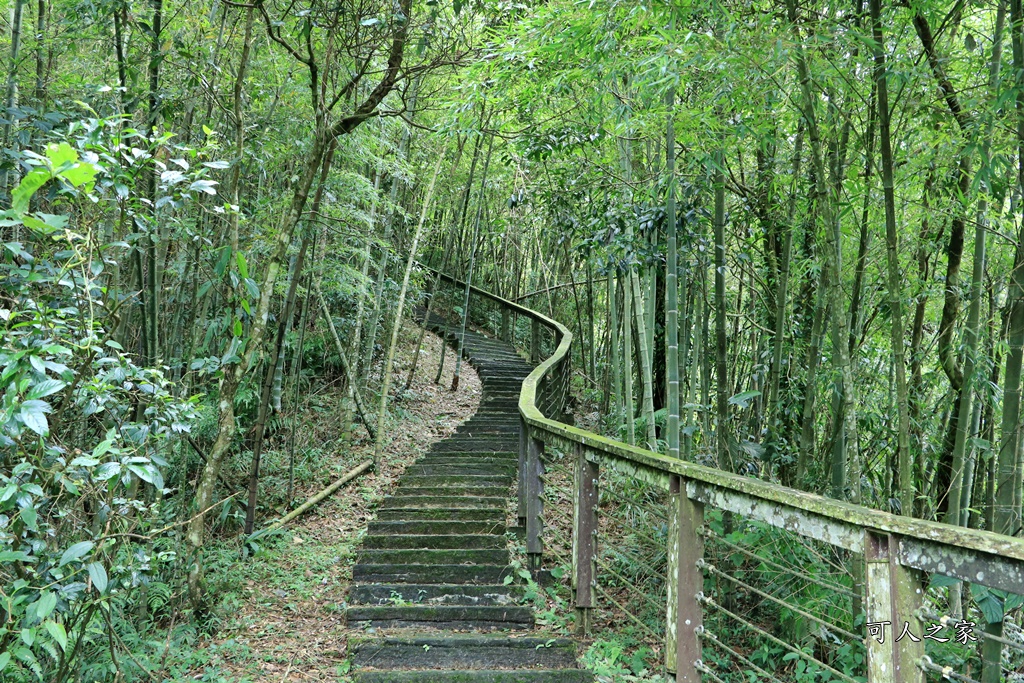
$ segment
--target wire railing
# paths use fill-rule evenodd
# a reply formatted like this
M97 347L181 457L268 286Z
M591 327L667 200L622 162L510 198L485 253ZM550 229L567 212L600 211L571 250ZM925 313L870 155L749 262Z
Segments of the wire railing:
M1024 592L1024 539L898 516L667 457L565 423L565 408L569 397L571 332L540 313L472 287L469 321L479 329L510 343L537 366L522 385L518 517L525 530L528 565L535 573L557 566L571 569L563 580L570 590L578 633L625 632L678 681L846 683L904 681L1024 682L1024 641L1019 624ZM442 274L447 283L463 289L466 285Z

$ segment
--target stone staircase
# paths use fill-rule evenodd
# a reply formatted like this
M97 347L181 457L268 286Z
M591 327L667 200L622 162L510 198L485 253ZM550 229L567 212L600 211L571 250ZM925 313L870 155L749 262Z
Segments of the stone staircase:
M591 673L576 668L576 646L573 640L536 633L532 608L522 605L522 592L509 565L505 521L518 463L518 399L521 382L533 368L508 345L476 333L466 332L465 355L478 371L484 391L478 413L406 470L394 494L383 502L357 556L347 614L350 626L367 628L368 634L349 641L356 683L409 683L433 681L452 683L572 683L593 681ZM444 321L434 318L427 327L442 334Z

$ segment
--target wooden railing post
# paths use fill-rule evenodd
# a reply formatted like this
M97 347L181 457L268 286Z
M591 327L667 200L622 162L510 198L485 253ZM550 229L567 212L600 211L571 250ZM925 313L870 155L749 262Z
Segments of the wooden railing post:
M527 472L526 487L527 494L526 547L528 562L530 571L535 572L540 569L543 550L542 536L543 510L543 493L542 486L544 442L531 436L528 442Z
M540 322L532 318L531 325L530 358L530 362L535 365L540 364Z
M528 426L524 418L520 415L519 449L518 458L518 488L518 504L517 523L520 528L525 529L527 516L527 470L528 464L529 430Z
M898 564L896 541L891 535L866 530L864 541L867 631L866 644L869 683L923 683L924 675L917 663L924 655L923 627L918 615L922 604L923 588L916 571ZM917 637L901 637L906 624L909 633Z
M703 505L687 497L685 483L678 475L670 475L670 503L668 546L667 618L666 627L666 669L675 673L676 682L701 683L701 673L697 666L702 658L699 634L702 628L702 609L697 597L703 591L703 575L700 564L703 558L703 539L699 532L703 519Z
M592 610L594 606L594 589L596 585L596 559L598 524L597 516L598 502L598 484L599 468L597 464L587 460L583 445L575 444L576 461L575 478L573 549L573 582L577 620L576 629L578 634L584 636L588 635L591 627Z

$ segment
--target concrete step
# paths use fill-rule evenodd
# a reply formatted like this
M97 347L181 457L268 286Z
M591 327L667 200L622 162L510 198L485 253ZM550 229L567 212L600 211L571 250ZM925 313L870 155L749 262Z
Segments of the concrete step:
M400 508L447 508L455 510L487 508L498 509L503 509L507 502L505 497L440 496L434 495L420 496L407 494L400 491L393 496L386 499L381 506L381 510Z
M362 564L358 563L353 566L353 581L360 583L398 583L421 584L485 584L490 585L502 583L506 576L513 576L513 570L504 564L500 565L427 564L423 565L397 564Z
M492 439L462 436L457 436L435 444L430 451L435 453L452 452L460 452L499 453L518 452L518 437L514 439Z
M477 549L457 548L432 549L416 548L394 549L365 549L358 551L357 564L365 564L450 565L454 564L498 565L509 562L508 550L502 547Z
M439 495L455 497L469 496L474 497L496 497L507 498L509 493L509 486L438 486L424 487L402 486L396 490L395 495L416 496L434 496Z
M521 637L513 638L495 635L451 634L447 635L423 635L384 637L355 637L349 641L353 664L358 666L400 670L437 668L443 670L464 669L474 670L528 668L575 668L576 644L568 638Z
M353 605L377 605L406 603L444 605L490 605L494 606L518 604L521 600L523 592L521 587L511 584L478 585L472 584L373 583L352 585L349 595L349 603Z
M493 534L375 534L365 536L362 545L364 549L458 549L466 550L487 549L506 549L506 540L503 535Z
M501 508L469 508L456 510L441 508L391 508L378 510L377 517L378 521L435 521L440 520L452 522L476 522L505 523L505 508Z
M591 683L594 679L594 675L587 671L576 669L511 669L509 670L480 670L458 671L425 670L413 671L366 671L355 674L354 679L355 683L542 683Z
M350 607L345 614L349 625L356 627L365 625L383 628L418 628L495 630L500 629L518 630L532 628L534 621L532 610L528 607L506 606L426 605L402 606Z
M399 486L424 487L506 487L511 484L513 476L504 474L460 475L418 475L406 474L399 479Z
M510 477L515 474L516 469L514 465L480 464L467 464L441 464L413 465L406 468L405 474L414 476L481 475L495 477L506 476Z
M491 535L502 536L506 530L505 520L489 521L457 521L449 519L427 519L423 520L382 520L369 522L368 533L372 535L395 534L428 535L464 534L469 535Z

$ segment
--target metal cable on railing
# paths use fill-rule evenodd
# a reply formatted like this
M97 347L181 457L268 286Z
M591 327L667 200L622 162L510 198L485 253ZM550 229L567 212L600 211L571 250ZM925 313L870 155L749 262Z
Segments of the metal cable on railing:
M754 662L726 644L705 628L702 628L697 635L702 639L710 641L723 650L752 668L759 674L767 678L775 683L782 683L779 679L754 663Z
M718 569L712 564L700 561L699 566L708 573L725 579L730 582L758 595L795 613L810 619L826 628L837 632L855 641L863 637L811 614L787 602L769 594L729 574Z
M702 593L698 598L698 602L702 603L727 616L731 619L788 651L813 664L824 668L834 676L848 683L861 683L855 679L843 673L773 635L762 628L754 624L732 611L719 604L712 599Z
M843 594L853 598L858 598L857 594L847 588L826 582L806 573L780 564L744 548L721 537L708 527L704 526L698 531L704 536L715 541L752 559L766 564L779 571L791 574L801 579L830 591Z

